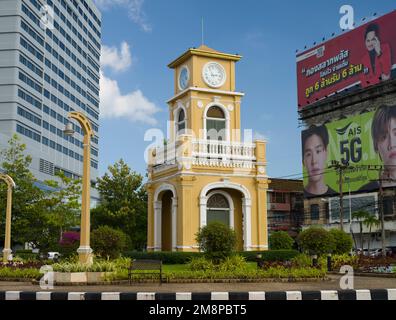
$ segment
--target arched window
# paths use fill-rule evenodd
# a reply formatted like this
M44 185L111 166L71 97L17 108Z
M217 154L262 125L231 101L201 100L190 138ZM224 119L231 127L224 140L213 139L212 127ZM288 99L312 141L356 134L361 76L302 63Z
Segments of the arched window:
M230 205L227 199L224 195L219 193L215 193L208 199L207 206L207 223L209 224L210 222L217 221L226 224L228 227L230 224Z
M185 113L183 109L181 109L178 115L177 122L177 134L179 134L183 133L186 128L186 122Z
M216 106L211 106L207 112L206 117L206 125L207 139L210 140L226 140L226 118L224 112L220 107Z

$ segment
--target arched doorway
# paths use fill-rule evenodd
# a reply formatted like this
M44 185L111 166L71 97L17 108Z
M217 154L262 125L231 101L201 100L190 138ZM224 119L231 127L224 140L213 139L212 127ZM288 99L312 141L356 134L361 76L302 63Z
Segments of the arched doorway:
M155 191L154 198L154 251L176 251L177 213L177 201L176 190L174 186L170 184L163 184Z
M251 243L252 243L251 206L251 197L248 189L242 185L229 182L217 182L208 185L202 189L200 197L200 228L206 226L211 220L216 218L220 221L223 221L236 231L237 235L237 242L238 250L243 250L247 251L252 250ZM227 214L229 218L227 220Z

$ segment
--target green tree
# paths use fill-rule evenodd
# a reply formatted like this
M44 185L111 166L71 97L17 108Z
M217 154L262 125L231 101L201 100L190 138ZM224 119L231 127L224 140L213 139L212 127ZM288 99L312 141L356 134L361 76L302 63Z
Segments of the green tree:
M8 174L14 179L16 186L13 192L12 223L11 230L13 243L23 244L27 242L33 246L44 250L56 246L63 230L75 225L78 217L78 210L79 205L78 200L80 194L79 181L72 180L61 174L59 175L60 183L55 181L47 181L43 183L52 191L46 191L38 187L38 182L30 171L29 166L32 160L31 156L25 154L26 149L26 145L22 143L18 136L14 135L8 142L8 147L0 152L1 161L1 166L7 175ZM4 238L5 220L6 190L5 185L0 184L0 236Z
M26 145L22 143L18 136L14 135L8 142L8 148L0 151L1 165L4 172L12 177L15 182L16 186L13 192L12 219L11 233L13 243L33 242L36 246L40 241L38 240L49 236L47 229L46 231L47 216L40 203L44 198L44 192L36 186L36 180L33 175L29 170L29 166L32 160L31 156L25 154ZM5 221L6 191L6 186L0 182L0 218L1 216L0 235L2 239L4 237Z
M49 214L49 223L54 227L58 229L59 241L61 241L63 232L69 228L79 224L80 210L81 207L79 201L81 193L81 179L74 179L67 177L62 172L58 172L56 175L60 180L60 182L51 180L44 183L51 187L53 191L47 191L42 204L45 207Z
M237 240L235 231L228 226L220 222L212 222L207 225L199 230L199 231L196 235L196 240L198 243L200 248L205 254L206 258L211 259L215 263L219 263L226 258L232 255L235 250Z
M143 177L139 174L135 172L121 159L113 165L108 167L108 173L97 180L97 188L100 194L100 203L97 208L92 210L92 223L94 228L105 225L115 228L119 228L129 237L129 241L128 249L139 250L144 249L146 245L147 223L147 194L143 184Z
M293 239L287 232L283 231L279 231L272 233L269 238L269 243L271 251L272 250L281 250L283 249L288 250L292 249L294 241Z
M339 229L331 229L329 232L332 237L334 242L334 247L335 245L333 252L335 254L345 254L350 252L352 248L353 244L353 242L351 236L345 232Z
M102 257L108 257L114 259L119 257L121 253L125 248L127 239L126 235L120 230L115 229L108 226L101 226L93 231L91 235L91 243L94 253L99 255Z
M330 253L334 251L335 247L333 238L330 233L326 230L320 227L311 227L299 233L298 239L298 243L302 250L312 255L318 255L318 256Z
M369 232L368 249L368 253L370 252L370 248L371 238L372 228L373 226L377 227L381 224L380 223L379 219L373 215L368 215L365 219L363 223L368 229L369 227Z
M364 243L363 236L363 223L370 215L370 213L366 211L362 210L360 210L352 213L352 219L354 219L358 221L359 222L360 232L360 240L361 244L360 245L362 250L363 248Z

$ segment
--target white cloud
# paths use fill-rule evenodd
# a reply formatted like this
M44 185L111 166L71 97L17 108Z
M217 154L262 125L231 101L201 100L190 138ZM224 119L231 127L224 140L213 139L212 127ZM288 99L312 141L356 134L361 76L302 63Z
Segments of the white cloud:
M255 131L253 135L253 141L258 140L263 140L268 141L269 139L269 137L259 132Z
M139 122L151 125L155 125L157 121L154 116L160 109L152 102L147 99L140 90L133 91L123 95L116 80L108 79L101 71L100 90L100 113L102 118L126 118L132 122Z
M126 8L128 11L128 15L131 20L137 24L146 32L150 32L152 29L151 25L147 22L147 18L145 13L143 9L144 0L94 0L95 4L102 10L106 10L114 6L120 6Z
M104 45L102 46L101 59L101 64L102 68L105 67L109 67L116 71L124 71L128 69L132 64L132 59L129 46L124 40L119 51L117 47L108 47Z

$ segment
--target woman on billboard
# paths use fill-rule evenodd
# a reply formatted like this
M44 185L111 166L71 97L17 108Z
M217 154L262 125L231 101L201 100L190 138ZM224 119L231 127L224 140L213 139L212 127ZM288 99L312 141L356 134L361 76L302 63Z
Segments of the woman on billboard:
M383 180L382 185L385 187L396 186L396 106L383 106L378 108L373 118L372 127L372 137L375 151L379 154L384 167L382 174L379 178Z
M384 81L389 80L391 76L391 50L389 44L385 43L381 43L379 31L379 26L376 24L370 24L367 28L365 34L365 45L367 49L366 53L362 59L362 63L364 67L364 73L361 74L361 85L363 88Z
M308 174L308 182L304 187L304 191L305 197L310 197L330 195L336 193L325 182L325 177L324 175L327 168L327 149L329 142L329 137L327 129L324 125L318 127L314 127L302 132L302 145L303 163Z

